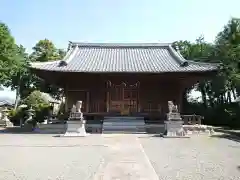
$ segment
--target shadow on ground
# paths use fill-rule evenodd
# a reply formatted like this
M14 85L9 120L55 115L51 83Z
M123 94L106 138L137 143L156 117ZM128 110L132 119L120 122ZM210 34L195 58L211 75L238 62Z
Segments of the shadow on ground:
M16 127L11 127L1 128L0 130L0 134L55 134L54 138L55 137L59 137L59 134L64 134L65 132L65 130L56 132L52 131L46 131L39 129L32 130L32 128L28 127L27 128L23 127L18 127L14 126ZM141 132L135 132L123 131L119 131L120 134L156 134L156 137L159 136L159 133L155 133ZM95 134L102 134L98 132L93 132L85 130L88 132L86 133ZM107 132L103 134L115 134L117 133L111 132Z
M79 147L108 147L104 145L93 145L89 144L91 145L87 144L76 144L60 145L11 145L7 144L5 145L0 145L1 148L6 147L10 147L25 148L42 148L46 147L53 148L60 147L64 148Z
M219 132L223 134L215 135L210 136L212 137L219 138L223 138L238 142L240 142L240 131L238 130L234 130L227 128L217 128L216 127L215 132ZM240 169L240 166L239 167Z
M12 127L8 127L10 128L4 128L0 129L0 134L60 134L58 133L42 132L36 131L38 130L33 130L30 128Z

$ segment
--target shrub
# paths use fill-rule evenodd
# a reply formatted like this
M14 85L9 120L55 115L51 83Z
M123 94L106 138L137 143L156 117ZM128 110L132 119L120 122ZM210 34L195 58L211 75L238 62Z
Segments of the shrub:
M40 91L33 91L28 97L23 100L23 104L25 104L29 107L31 107L35 110L38 110L39 106L45 105L49 105L49 102L45 99L43 97Z
M10 120L15 126L20 125L20 120L22 119L23 124L24 123L28 117L27 114L26 110L28 109L25 108L19 108L15 110L14 109L10 110L8 116Z
M43 122L44 120L44 119L48 118L50 109L52 109L50 108L52 107L47 104L40 104L35 108L35 112L34 115L35 113L34 120L37 122Z
M33 111L34 109L33 121L38 122L43 122L45 118L46 119L49 114L50 106L49 102L43 97L41 92L39 91L33 91L28 97L23 100L23 103L27 105L28 107L32 107Z
M202 104L198 103L189 103L186 107L186 109L184 113L182 114L197 114L205 117L202 123L205 124L219 126L226 126L234 128L236 128L240 127L240 115L239 108L238 104L234 103L224 104L218 104L213 107L211 107L205 108Z

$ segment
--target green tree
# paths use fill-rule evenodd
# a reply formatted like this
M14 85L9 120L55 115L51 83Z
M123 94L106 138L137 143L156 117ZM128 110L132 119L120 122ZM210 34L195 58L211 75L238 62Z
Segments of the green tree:
M40 40L33 48L33 52L30 56L31 61L36 61L45 62L49 61L60 60L64 57L66 53L65 51L61 49L57 49L53 43L53 42L47 39L43 39L45 40ZM48 83L43 81L34 75L31 76L34 78L34 85L35 89L37 89L43 92L49 93L56 98L60 98L62 96L63 90L53 85L48 84Z
M10 74L10 70L14 63L15 49L16 47L14 39L10 32L10 31L6 24L0 22L0 85L5 85L6 81L8 81Z
M29 64L28 55L25 51L25 48L21 45L16 47L16 54L14 58L14 64L11 69L9 78L5 85L8 87L11 87L12 90L16 90L15 106L15 110L17 108L20 97L22 97L26 89L30 88L31 84L31 77L29 69Z
M0 71L0 83L4 86L11 87L12 90L16 90L16 98L15 107L17 107L20 94L21 90L21 86L26 86L28 85L27 81L22 82L22 80L20 77L26 76L28 64L28 60L27 62L28 56L26 52L25 54L25 49L21 45L19 46L15 44L14 39L11 35L10 31L6 25L2 23L0 23Z
M203 36L201 36L195 40L197 41L193 43L192 43L188 41L179 41L174 43L174 46L179 48L180 52L183 56L185 59L201 62L209 62L209 59L212 63L214 59L212 57L214 53L214 45L210 44L206 42L205 41ZM209 106L208 105L207 97L211 98L209 99L214 99L213 96L210 86L211 82L207 81L205 81L195 85L186 91L187 92L188 92L193 88L194 88L200 91L202 95L202 101L205 107ZM185 93L184 99L185 97L185 101L183 102L187 102L186 99L187 95ZM213 102L212 102L209 104L213 104Z
M236 90L238 95L240 94L240 86L239 88L240 82L240 30L240 19L234 18L233 18L229 20L229 21L224 27L222 31L218 33L217 37L216 38L216 55L221 61L221 75L225 77L225 87L227 94L227 98L231 103L231 91L236 99Z
M33 61L45 62L50 61L59 60L64 57L65 53L65 51L60 49L57 49L53 43L53 42L47 39L44 39L44 40L37 41L39 42L33 47L33 52L30 57L31 57L32 62Z

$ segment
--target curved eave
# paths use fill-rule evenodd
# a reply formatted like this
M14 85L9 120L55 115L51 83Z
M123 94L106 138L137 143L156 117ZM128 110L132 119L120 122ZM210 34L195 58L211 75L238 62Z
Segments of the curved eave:
M100 71L96 70L92 71L83 71L80 69L75 69L73 70L64 68L65 66L62 67L58 65L61 61L48 62L40 63L31 63L31 64L30 68L33 70L43 71L54 72L65 73L63 72L70 73L68 72L83 73L93 73L91 74L98 73L152 73L156 74L165 73L186 73L203 72L201 73L208 72L213 72L218 71L219 67L219 64L204 63L200 62L188 61L187 60L185 61L189 64L187 65L182 67L180 66L178 70L158 71L115 71ZM44 68L43 66L47 64L50 64L57 68L50 69L48 68ZM191 68L191 66L195 66L195 68Z
M43 71L50 72L67 73L81 73L98 74L96 73L107 74L111 73L114 74L155 74L172 73L196 73L213 72L217 72L218 70L218 68L211 68L203 70L187 70L169 71L90 71L72 70L64 70L58 69L60 70L53 69L55 70L41 68L31 67L32 70Z

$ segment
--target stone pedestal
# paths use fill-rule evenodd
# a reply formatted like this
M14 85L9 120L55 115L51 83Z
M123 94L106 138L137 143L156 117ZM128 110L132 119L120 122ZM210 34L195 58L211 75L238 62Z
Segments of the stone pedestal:
M183 121L166 121L164 122L165 124L165 136L170 137L184 137L185 135L185 133L183 129Z
M83 117L83 113L81 111L82 101L77 101L76 106L74 105L70 114L69 119L67 122L67 129L64 135L62 136L67 137L84 137L88 135L86 132L85 127L85 121Z
M165 123L165 132L164 137L187 137L185 132L183 128L183 125L184 123L181 118L180 113L174 112L176 113L168 113L167 116L168 120L163 122Z
M168 113L167 116L167 120L172 121L182 121L182 119L180 113L174 112L176 113Z
M68 120L67 123L67 129L64 135L62 136L73 137L73 136L80 137L84 137L88 135L88 133L86 133L85 126L85 120Z

